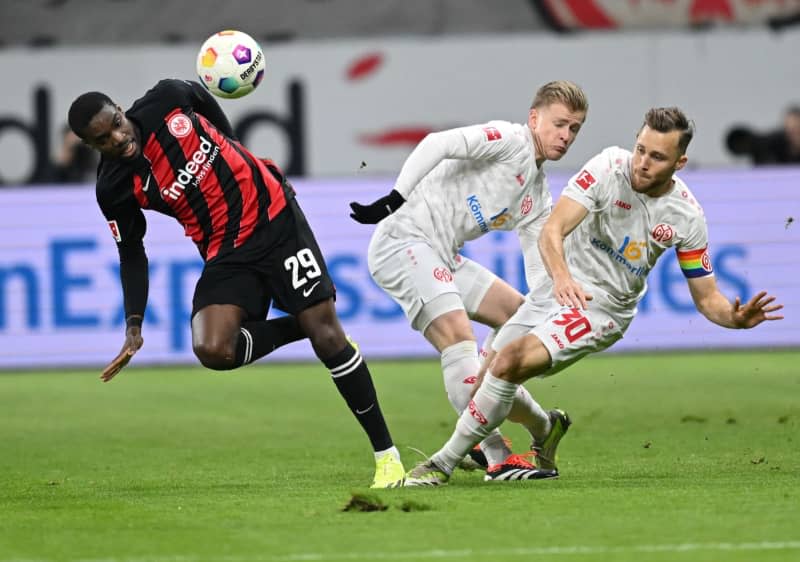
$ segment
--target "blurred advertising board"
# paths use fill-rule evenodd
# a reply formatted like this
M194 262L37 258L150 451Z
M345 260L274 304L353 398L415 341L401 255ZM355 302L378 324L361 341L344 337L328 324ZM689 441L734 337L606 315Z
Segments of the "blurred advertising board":
M525 122L536 89L550 80L569 79L581 85L588 95L590 108L586 124L568 154L552 168L573 171L607 144L631 142L648 107L679 105L698 125L691 151L692 165L721 167L738 163L725 147L726 133L738 124L763 132L780 126L785 108L796 100L800 84L800 27L776 34L764 29L661 32L589 33L566 36L549 33L315 41L265 45L266 76L257 90L244 98L220 101L242 141L256 153L271 156L293 177L351 176L364 160L372 174L395 174L414 145L429 132L496 119ZM0 75L13 78L13 87L5 88L0 106L0 184L29 183L60 147L60 131L72 100L88 90L101 90L126 108L159 80L168 77L195 79L196 45L170 46L0 49Z
M92 185L76 187L9 188L0 190L0 368L100 365L114 357L123 342L124 327L115 243L96 204ZM710 171L681 173L704 208L709 224L712 260L721 290L730 298L739 295L745 300L763 288L776 295L785 306L786 319L746 331L727 330L711 324L696 312L672 251L666 253L648 279L649 291L626 337L614 347L614 351L800 346L800 264L797 249L800 244L800 169L773 168L748 171ZM366 266L366 250L373 227L357 224L348 217L348 201L369 201L391 189L392 178L358 177L349 180L294 180L299 200L315 230L338 289L337 308L347 332L359 343L366 357L434 356L433 350L421 335L411 330L399 307L372 283ZM194 363L188 324L194 284L202 265L195 249L175 220L147 211L148 231L145 241L151 268L150 300L144 327L145 345L136 358L138 364ZM465 254L483 263L524 292L524 276L517 238L513 233L492 232L465 247ZM287 346L270 357L281 360L306 360L314 358L307 340ZM569 176L553 172L548 176L555 197ZM480 338L486 331L475 327Z

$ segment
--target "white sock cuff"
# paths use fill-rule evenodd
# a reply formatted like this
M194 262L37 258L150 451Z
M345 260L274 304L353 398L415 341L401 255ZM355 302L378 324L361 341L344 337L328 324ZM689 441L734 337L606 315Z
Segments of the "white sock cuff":
M491 372L487 371L484 379L482 383L482 387L488 395L502 402L510 404L513 400L518 388L518 384L509 382L494 376Z
M392 454L396 460L400 460L400 455L398 449L394 445L387 449L379 451L374 451L374 456L376 461L384 455L388 453Z
M476 341L468 340L446 347L441 354L441 364L443 368L448 366L451 364L464 358L474 358L478 357L478 347Z
M240 333L243 335L245 343L245 349L243 359L243 364L248 364L252 361L253 341L253 337L251 333L246 329L244 327L240 327Z

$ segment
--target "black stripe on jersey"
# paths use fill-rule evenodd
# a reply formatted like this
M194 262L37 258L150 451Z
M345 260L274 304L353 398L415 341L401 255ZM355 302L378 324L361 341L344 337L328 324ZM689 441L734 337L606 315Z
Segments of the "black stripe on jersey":
M258 166L242 148L238 143L232 142L231 144L234 150L236 150L247 164L251 171L257 194L258 207L257 224L261 225L267 223L268 210L271 200L268 187L264 179Z
M210 212L205 198L199 189L186 189L183 194L187 203L196 217L198 224L203 232L203 241L200 248L201 253L205 259L212 233L212 224ZM161 147L173 170L177 171L185 167L188 161L183 152L181 143L168 131L168 127L163 127L155 137Z
M241 223L243 207L243 201L242 192L234 173L229 164L224 157L221 149L213 165L213 169L217 176L217 179L227 204L227 214L225 228L225 232L217 255L227 253L235 248L235 242L239 234Z

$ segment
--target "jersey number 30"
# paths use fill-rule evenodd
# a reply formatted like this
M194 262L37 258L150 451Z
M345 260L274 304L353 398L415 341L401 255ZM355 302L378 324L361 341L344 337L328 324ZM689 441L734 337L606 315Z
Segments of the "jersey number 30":
M554 325L564 326L564 334L568 341L572 343L592 331L589 320L576 308L571 308L569 312L563 313L559 319L553 321Z
M305 248L298 251L297 254L289 257L284 262L284 268L292 273L292 284L294 289L298 289L307 283L309 279L318 278L321 274L321 270L313 254L310 249Z

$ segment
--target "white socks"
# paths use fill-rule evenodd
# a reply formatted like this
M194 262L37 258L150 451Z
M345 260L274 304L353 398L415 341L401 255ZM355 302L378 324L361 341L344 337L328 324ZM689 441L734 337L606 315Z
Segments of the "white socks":
M524 386L520 385L517 390L512 406L511 410L508 416L508 420L523 425L528 431L534 439L540 442L549 434L551 427L549 416L544 410L533 398Z
M471 398L471 390L480 368L480 362L478 354L477 345L474 341L463 341L443 349L441 356L441 365L446 392L450 403L459 415L464 409Z
M441 365L448 399L458 414L462 413L467 406L471 398L471 391L480 367L480 361L476 341L463 341L448 347L443 350L441 357ZM511 452L505 444L499 431L495 430L486 440L481 443L481 447L490 465L502 463Z
M383 450L374 452L374 456L376 461L384 455L388 453L392 454L395 459L399 461L400 459L400 455L398 450L395 445L387 449Z
M458 421L454 432L446 444L432 458L437 465L448 473L452 473L453 470L474 445L486 437L502 423L510 412L513 401L519 385L496 378L487 371L484 381L473 399L462 413Z
M550 423L549 416L537 402L532 397L529 392L524 386L520 385L517 392L508 420L521 425L526 428L533 438L537 440L545 439L550 430ZM499 330L499 328L488 332L483 342L480 352L482 362L484 361L491 350L491 346Z

